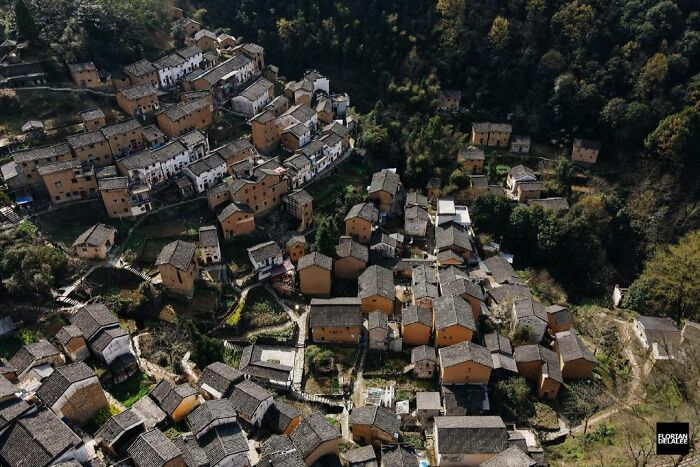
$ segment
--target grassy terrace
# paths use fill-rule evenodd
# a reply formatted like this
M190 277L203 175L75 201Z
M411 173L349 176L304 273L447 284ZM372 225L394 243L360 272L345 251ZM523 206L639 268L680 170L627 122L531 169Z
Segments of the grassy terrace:
M309 185L306 189L314 199L314 206L315 210L323 210L333 206L345 186L351 185L363 192L368 184L371 174L364 161L360 159L358 155L353 155L334 170L332 174L325 177Z
M37 217L36 222L42 233L47 236L50 240L70 246L77 236L96 223L101 222L114 226L118 230L117 237L117 242L127 233L129 224L127 222L109 218L100 199L89 202L70 206L55 208Z
M108 390L112 396L126 407L128 408L135 404L138 400L147 395L155 382L143 373L138 372L122 383L116 384L108 388Z
M281 324L290 320L289 316L264 287L257 287L250 290L244 300L242 300L227 318L226 323L231 326L239 326L239 329L248 330Z

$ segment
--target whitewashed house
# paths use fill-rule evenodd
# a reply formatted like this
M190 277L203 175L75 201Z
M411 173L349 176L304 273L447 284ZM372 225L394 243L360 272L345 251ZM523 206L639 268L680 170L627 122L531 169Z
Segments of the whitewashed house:
M283 251L275 241L269 241L247 249L248 255L254 270L257 273L260 280L270 276L272 269L276 266L281 266L284 262Z
M257 114L271 101L274 96L274 84L264 78L260 78L244 90L237 96L233 97L231 101L233 110L244 115L249 118Z
M304 79L310 81L313 86L313 92L320 91L318 90L325 92L326 94L330 94L329 79L318 72L314 70L308 72L304 75Z
M225 160L214 152L213 154L191 163L184 167L183 172L192 183L198 193L204 192L221 181L226 176L227 168Z
M184 166L191 162L189 150L180 140L176 141L173 141L153 151L153 153L157 161L160 162L163 173L165 178L170 178L180 173Z

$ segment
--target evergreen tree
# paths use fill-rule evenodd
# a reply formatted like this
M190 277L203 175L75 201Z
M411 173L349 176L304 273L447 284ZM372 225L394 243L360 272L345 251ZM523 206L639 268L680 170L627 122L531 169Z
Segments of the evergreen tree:
M37 43L39 38L38 34L38 30L34 20L33 14L27 5L24 0L16 0L15 5L15 15L18 32L21 39L26 40L33 44Z

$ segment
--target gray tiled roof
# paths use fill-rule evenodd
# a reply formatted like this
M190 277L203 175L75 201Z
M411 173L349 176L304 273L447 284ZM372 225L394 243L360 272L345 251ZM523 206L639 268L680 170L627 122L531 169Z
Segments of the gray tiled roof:
M577 138L573 142L573 147L580 147L586 149L600 150L603 144L598 140L594 140Z
M498 454L494 457L480 464L479 467L533 467L537 465L537 462L520 449L519 447L514 445Z
M206 385L214 389L223 395L223 397L227 397L235 384L243 379L243 373L238 370L227 365L221 362L215 362L203 368L204 370L198 382L199 387Z
M142 98L148 96L157 95L157 91L151 83L141 83L128 87L124 88L119 91L129 100L134 100Z
M166 109L164 113L170 120L175 121L179 120L193 113L210 106L208 99L204 98L200 98L189 102L176 104Z
M533 170L523 165L518 165L508 170L508 175L517 182L532 181L538 180L537 179Z
M433 308L436 330L441 330L454 325L458 325L476 331L476 327L470 305L467 301L458 296L452 295L445 295L433 301Z
M80 116L83 121L87 121L101 118L105 118L105 116L103 112L100 108L93 108L95 109L90 109L83 111L82 110L79 114Z
M198 438L205 434L211 427L212 424L220 424L225 421L235 418L237 414L231 403L228 399L221 399L219 400L210 400L205 402L192 411L187 417L187 424L194 435Z
M13 160L19 163L34 161L47 158L70 154L70 149L68 145L64 143L60 143L55 145L50 146L36 147L12 153Z
M245 454L248 450L248 442L237 422L233 422L224 425L218 426L211 430L200 439L200 443L207 456L210 465L227 465L225 464L218 464L230 456Z
M508 300L515 300L527 298L532 296L529 288L525 286L516 284L510 284L488 290L488 294L495 303L502 303Z
M294 201L299 205L305 205L309 204L313 202L313 198L306 190L302 189L298 189L286 195L286 197Z
M439 295L437 285L428 282L423 281L413 284L412 289L412 294L415 299L428 298L438 298Z
M457 278L457 279L442 285L441 290L444 295L457 295L461 296L465 294L481 300L485 299L481 287L468 279L462 278Z
M359 464L372 461L376 461L377 459L374 449L372 445L368 445L366 446L360 447L349 450L343 453L342 455L349 464Z
M179 457L183 454L178 447L171 441L158 429L154 429L141 434L137 438L128 449L128 452L135 464L140 467L158 467L163 466L170 461Z
M239 369L248 376L263 382L278 381L287 381L291 378L292 367L271 361L262 360L262 353L266 346L253 344L244 348L240 360Z
M409 191L406 195L405 204L404 204L406 208L413 206L416 206L424 208L428 208L428 200L427 196L420 193L416 191Z
M455 224L451 224L446 227L437 226L435 230L435 238L436 248L439 250L450 248L456 246L469 251L472 251L472 246L467 231L463 228Z
M352 426L357 425L372 425L376 428L390 435L398 438L398 434L401 423L399 416L394 413L389 409L382 406L366 406L362 407L354 407L350 414L350 423Z
M286 111L281 116L290 116L294 117L297 121L301 123L305 123L312 119L317 113L306 104L297 104Z
M135 76L140 77L145 76L145 75L156 71L156 69L150 61L144 59L131 64L124 67L124 71Z
M73 246L81 246L83 245L91 247L100 247L106 244L109 238L116 232L116 228L101 223L97 223L78 236L76 240L74 241Z
M71 73L76 73L86 71L92 71L97 70L96 66L95 66L94 62L90 61L89 62L68 64L68 66Z
M422 345L413 348L411 352L411 362L414 363L427 360L430 361L437 362L437 353L435 348L426 345Z
M414 305L411 305L402 309L402 324L406 325L419 323L431 328L433 324L433 312L429 309Z
M267 399L272 397L272 393L253 382L248 380L244 380L236 384L229 398L233 406L237 413L247 420L251 420L257 408Z
M26 344L19 349L16 353L9 361L9 365L16 370L18 374L25 371L38 360L52 356L56 356L60 354L59 350L55 348L52 344L45 340L41 340L34 343Z
M163 379L153 388L150 394L151 396L168 415L172 415L183 401L186 398L196 395L196 391L193 387L186 383L174 386L168 381Z
M502 353L508 355L512 355L513 351L510 340L505 336L496 332L492 332L484 335L484 346L491 352L497 352Z
M410 446L402 444L385 444L381 446L381 463L382 467L418 467L418 458L414 448Z
M317 252L312 252L301 257L298 261L297 267L297 271L300 271L308 267L313 266L317 266L323 269L330 271L332 270L333 261L332 258L321 253Z
M152 151L153 155L155 159L163 163L176 157L181 154L186 152L187 150L183 143L178 140L169 142L162 146Z
M569 205L568 201L564 198L558 197L550 197L552 198L535 199L531 199L527 201L527 205L537 205L547 209L556 211L569 210Z
M393 275L391 271L380 266L372 265L365 270L358 278L358 297L361 299L377 295L393 300L395 297L395 287Z
M514 353L515 359L517 363L523 363L539 361L543 366L543 373L547 373L550 378L559 382L563 381L559 364L559 356L551 350L540 345L524 345L515 348Z
M104 329L97 334L93 339L91 343L92 349L97 352L103 352L112 341L118 338L129 335L129 332L125 329L121 327L115 327L108 329Z
M344 258L351 257L356 258L366 263L369 258L369 252L368 247L355 241L350 237L341 237L340 243L336 247L336 255L340 258Z
M247 205L247 204L234 201L225 206L217 215L217 217L220 222L224 221L234 214L240 212L248 213L253 214L254 210Z
M593 355L580 338L577 331L574 329L557 333L556 334L556 339L560 356L564 362L580 359L584 359L593 362L597 361Z
M14 397L1 403L0 404L0 430L3 430L16 419L26 413L34 409L35 405L29 406L24 400Z
M470 160L476 161L481 160L481 161L485 160L485 154L483 149L471 146L469 147L460 149L458 152L458 160L461 161Z
M75 313L71 319L72 324L78 326L88 340L92 339L100 329L107 327L112 327L118 325L118 320L115 314L110 311L104 304L97 303L86 305L82 307Z
M66 138L66 140L70 147L74 149L81 148L88 145L100 143L105 141L105 137L101 130L94 130L94 131L71 135Z
M111 417L95 434L95 438L110 446L117 442L119 438L129 430L143 422L137 413L132 409L128 409Z
M71 159L69 160L52 162L40 165L37 168L39 175L44 176L52 174L66 171L71 170L80 170L82 166L80 160L76 159Z
M490 353L485 347L467 341L442 348L438 350L441 368L452 366L465 362L471 361L492 369L493 365Z
M290 435L290 439L299 452L304 460L325 442L341 438L339 431L323 416L317 413L315 413L303 419Z
M205 451L200 446L194 436L190 434L183 434L174 440L175 445L180 449L183 454L183 459L187 467L209 467L209 460Z
M437 436L436 443L441 454L497 454L509 448L508 433L501 417L495 416L441 416L434 419Z
M76 337L84 338L82 331L77 326L73 325L66 325L61 328L55 335L56 339L63 345L66 345L72 339Z
M203 226L199 228L199 245L203 247L215 247L219 245L218 233L216 226Z
M242 54L238 54L213 68L200 76L200 78L207 82L208 84L212 85L224 77L237 70L241 69L251 62L251 59Z
M65 393L73 384L95 377L95 372L83 362L78 362L56 368L49 377L44 380L36 393L39 398L49 407L53 406ZM94 382L99 385L99 382Z
M8 379L4 377L0 377L0 399L3 399L7 397L15 394L18 390Z
M376 207L371 203L360 203L353 206L345 217L346 221L353 218L358 217L365 220L372 222L376 222L378 219L378 211Z
M187 165L186 168L190 171L197 176L204 174L215 169L220 168L226 164L225 160L215 153L212 154L201 159L193 162Z
M273 435L261 444L261 457L257 467L305 467L305 464L299 453L287 435Z
M294 154L284 161L283 165L291 167L298 170L302 170L307 169L311 167L311 161L308 156L301 152L299 152Z
M188 59L202 53L202 51L197 45L193 44L183 48L176 51L176 53L183 58Z
M113 190L123 190L128 189L129 185L129 181L128 177L110 177L108 178L103 178L98 180L98 187L100 191Z
M381 170L381 171L374 173L368 190L370 194L380 191L384 191L393 196L398 192L401 186L401 181L400 176L396 173L386 169Z
M185 241L177 240L164 246L159 255L155 264L158 265L169 264L183 271L187 269L194 260L196 249L196 245Z
M384 329L388 329L388 318L387 314L382 311L377 310L371 311L368 315L368 330L377 329L375 328Z
M140 129L141 127L140 123L134 119L130 119L125 121L104 127L100 130L105 138L110 138L117 135L123 134Z
M499 284L509 283L512 284L521 284L520 280L518 279L512 266L506 259L500 256L492 256L483 261L487 268L488 271Z
M469 273L462 269L458 268L454 266L450 266L446 268L440 269L438 275L441 286L445 286L449 282L456 280L460 278L469 278Z
M129 155L119 160L119 163L123 165L127 170L132 170L141 169L150 166L158 164L158 160L155 156L151 150L146 149Z
M255 101L261 96L268 93L270 89L274 86L271 82L264 78L260 78L242 91L239 95L251 101Z
M227 160L231 158L235 155L243 151L247 150L252 149L253 145L251 141L246 138L239 138L217 149L216 152L222 157Z
M172 68L180 66L185 63L185 59L181 56L176 53L171 53L153 62L153 66L159 70L168 68Z
M301 416L300 411L290 404L278 400L273 402L273 403L268 410L265 417L267 423L272 430L277 433L281 433L285 432L292 422L295 419Z
M361 326L363 321L361 311L361 302L359 298L355 297L339 297L330 299L312 299L310 307L309 327L340 327Z
M543 304L531 297L529 298L514 300L513 306L514 306L516 316L518 320L530 317L535 317L547 324L548 318L546 308Z
M259 244L247 249L249 255L257 262L261 262L269 258L278 256L283 254L282 250L279 246L276 241L271 241Z
M466 415L482 413L489 408L487 386L483 384L460 384L448 385L446 384L441 386L441 393L444 404L445 415L457 415L461 416Z

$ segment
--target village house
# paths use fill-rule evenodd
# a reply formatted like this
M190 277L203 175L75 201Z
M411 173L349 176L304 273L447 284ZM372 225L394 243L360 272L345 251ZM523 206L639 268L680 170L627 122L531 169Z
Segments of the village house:
M175 385L163 378L150 392L150 396L167 415L176 423L185 419L199 404L196 390L190 385L186 383Z
M229 399L231 403L236 411L238 417L247 423L254 426L261 426L264 417L267 411L273 402L273 396L270 392L250 380L245 380L235 385Z
M493 458L510 447L510 434L500 416L439 416L434 419L433 437L436 462L437 466L479 466Z
M201 24L195 20L185 17L181 17L175 22L175 26L178 26L182 28L187 39L191 39L195 33L201 30Z
M192 243L176 240L163 247L157 259L155 264L158 268L163 284L168 290L178 294L182 294L189 298L193 297L195 282L199 272L196 260L196 246Z
M458 296L468 302L470 306L474 322L478 321L481 314L484 297L481 287L470 279L462 277L456 277L452 280L441 282L441 289L442 295L453 295ZM451 273L442 273L444 278ZM456 269L453 265L448 269Z
M202 263L206 264L221 263L221 252L219 242L217 227L212 225L210 226L203 226L199 228L199 256Z
M373 228L379 218L379 213L376 207L371 203L359 203L352 207L344 219L345 225L345 235L352 237L361 243L366 244L370 241Z
M362 302L362 312L366 315L372 311L379 310L383 312L388 316L393 315L396 295L393 273L390 270L376 265L372 265L362 272L358 278L358 296Z
M421 238L425 238L427 234L429 225L431 224L431 219L427 210L420 206L408 206L404 212L404 232L409 236Z
M136 184L154 185L166 179L161 163L151 150L144 150L129 155L117 161L117 166L119 173L127 177L132 182Z
M86 110L79 113L79 116L83 124L84 129L87 131L94 131L106 126L106 120L105 116L103 112L99 107L94 109Z
M457 295L446 295L436 299L433 303L433 309L435 325L435 347L442 347L455 344L466 341L470 341L473 335L476 331L476 325L469 304Z
M479 196L484 195L489 193L489 178L485 175L470 175L469 178L471 191L474 195Z
M328 455L338 455L339 445L342 437L338 430L321 414L315 413L303 419L290 435L290 439L306 464L310 466L322 457Z
M273 433L289 435L298 425L301 420L301 414L297 408L287 403L280 401L274 401L268 410L265 417L266 425L270 428Z
M520 280L517 276L511 264L502 256L493 256L484 260L484 265L486 266L488 277L490 284L488 288L492 289L505 284L521 284Z
M253 142L257 150L264 154L268 154L276 148L277 148L281 140L281 130L276 121L276 114L270 110L266 110L253 117L250 121Z
M142 132L142 128L138 121L134 119L131 119L111 125L102 128L101 131L108 144L112 156L117 157L126 155L132 152L142 150L145 146L145 142Z
M402 309L401 332L404 345L428 345L431 339L433 324L433 313L430 309L415 305L411 305Z
M558 197L549 197L551 198L535 199L528 199L527 202L528 205L536 205L540 206L545 209L555 211L564 211L569 210L569 204L566 198Z
M217 38L217 48L220 50L232 49L238 44L235 37L231 35L221 33Z
M184 167L183 172L190 180L198 193L202 193L218 183L224 178L227 172L226 162L218 155L215 153L191 163Z
M518 154L527 154L530 152L531 140L531 136L521 135L512 135L511 139L510 148L510 152Z
M359 447L348 450L341 454L342 458L348 467L377 467L379 466L376 454L372 445L366 445L368 446Z
M325 124L329 124L333 122L334 118L334 114L333 109L332 100L326 97L320 97L317 102L316 107L317 116L319 121Z
M460 149L458 152L457 157L458 162L462 165L465 171L470 174L482 174L485 158L484 150L470 145L469 147Z
M285 244L287 256L288 256L290 261L294 264L296 264L300 258L306 254L306 238L302 235L295 235L290 238Z
M293 362L285 360L285 363L279 363L294 353L294 349L287 347L279 347L253 344L248 346L243 349L240 360L239 368L247 378L262 384L274 386L280 388L288 388L291 384L294 370L292 366Z
M229 189L231 199L248 205L254 210L256 215L263 215L280 205L283 201L283 197L288 191L288 184L284 175L285 171L277 162L273 160L255 169L253 177L246 179L234 179Z
M285 211L292 215L299 223L297 230L301 232L305 230L313 224L313 199L309 193L303 189L298 189L283 196L283 204Z
M288 171L290 175L292 187L297 188L312 178L314 174L312 170L312 163L308 156L301 151L291 156L284 161L283 165ZM305 147L312 146L313 142Z
M160 87L167 88L173 86L186 74L197 69L200 65L203 59L203 52L195 45L191 45L156 60L153 64L158 73L159 83Z
M441 387L441 393L443 404L443 415L454 416L475 415L484 414L490 410L490 403L488 395L488 388L486 384L478 383L469 383L467 384L443 384ZM491 376L493 379L493 370Z
M107 399L100 383L94 371L83 362L77 362L56 368L50 376L43 381L37 392L37 397L59 417L76 424L83 424L93 417L96 412L108 406Z
M493 365L490 352L485 348L467 340L459 343L438 349L440 372L440 380L442 384L458 384L475 383L488 384L490 376Z
M283 251L275 241L269 241L246 249L254 271L258 274L258 279L261 280L271 276L274 268L283 266L284 260Z
M229 397L235 385L243 380L244 376L242 372L221 362L214 362L204 368L202 374L197 383L199 387L208 399L220 399Z
M500 123L493 123L486 122L482 123L472 123L471 144L481 146L507 147L509 142L512 130L512 126L510 124Z
M562 376L565 379L586 379L591 378L593 368L596 362L596 360L594 356L582 341L578 333L574 328L569 330L556 333L555 337L554 350L559 356Z
M368 322L367 326L369 338L369 348L375 350L386 351L388 346L387 340L389 329L388 317L387 314L379 310L370 311L368 315Z
M462 93L458 90L441 90L440 92L439 103L437 109L440 112L449 112L459 110Z
M34 379L41 380L51 372L51 368L59 366L64 364L64 358L60 351L46 340L40 340L33 343L23 345L8 362L10 367L16 371L16 378L20 383Z
M538 462L536 461L527 454L517 445L512 445L512 446L493 457L489 460L479 465L482 467L496 467L509 466L532 467L538 465Z
M540 198L543 187L542 189L542 184L538 181L525 181L516 184L515 191L510 195L513 199L521 203L526 203L530 200Z
M288 435L273 435L261 444L260 451L260 459L257 465L259 467L306 467L304 461Z
M411 294L411 303L415 306L421 307L427 309L432 310L434 300L439 297L438 288L436 282L431 282L423 278L418 279L420 280L412 279Z
M69 71L72 79L75 84L82 88L95 89L105 87L105 84L100 77L94 62L86 62L84 63L68 64Z
M134 464L138 467L186 467L181 450L168 438L158 429L156 428L139 435L127 450Z
M370 200L376 204L379 210L380 216L388 216L395 215L401 212L404 200L404 196L403 187L400 178L395 169L384 169L374 173L368 190Z
M338 244L336 247L336 258L334 262L334 273L336 278L341 279L350 279L354 280L358 278L360 274L367 266L369 259L369 252L367 246L361 244L355 241L349 236L341 236Z
M551 350L540 345L531 344L520 346L515 348L514 354L519 374L525 378L536 383L539 397L542 398L555 399L558 393L559 388L563 381L560 364L559 356Z
M120 89L116 94L117 103L122 110L129 115L141 118L144 118L156 111L160 108L157 90L149 83L143 83Z
M567 331L572 328L573 320L570 311L566 308L559 305L546 306L546 310L548 318L548 330L553 335L557 333Z
M116 228L101 223L97 223L78 236L72 245L77 255L82 258L89 259L96 259L105 260L109 250L115 243Z
M64 352L72 362L83 361L89 357L90 353L84 336L80 328L74 325L65 325L55 335L56 339L61 345Z
M15 173L8 176L6 174L6 166L11 164L3 165L3 177L8 187L17 190L29 186L39 185L43 187L43 181L41 177L38 173L37 167L44 164L54 162L70 160L74 157L69 146L63 142L55 145L32 148L12 153L12 158L14 165L12 168Z
M471 260L473 256L473 249L469 235L465 228L455 223L450 223L445 226L435 226L435 253L438 257L439 265L461 265L466 261ZM441 253L452 253L448 256L440 256Z
M285 96L286 97L296 104L304 104L308 105L311 103L313 92L313 82L303 79L299 81L291 81L286 83L283 91Z
M419 345L421 346L414 347L411 352L411 363L413 366L414 375L419 379L433 379L438 362L436 348L425 345Z
M391 467L396 466L415 467L419 467L418 457L415 448L406 444L385 444L381 446L381 460L380 467Z
M212 32L206 29L201 29L194 34L194 42L198 48L205 52L216 51L218 46L217 36Z
M185 91L204 90L211 92L214 100L214 106L219 107L228 102L236 93L240 86L247 82L255 76L255 65L253 61L242 53L239 53L230 58L207 70L195 73L193 76L186 76L183 80L183 87Z
M595 164L602 146L601 141L576 138L578 139L574 139L571 156L573 162L587 164Z
M326 296L330 295L332 282L331 275L333 267L333 259L318 252L312 252L299 259L297 266L297 271L301 293L308 296Z
M493 366L492 377L497 378L511 376L518 373L517 366L514 357L510 339L498 333L495 332L483 335L484 346L491 354Z
M47 191L53 204L57 204L91 198L97 196L97 183L93 166L83 166L78 159L74 159L65 161L46 164L38 167L38 173L42 178Z
M160 147L151 151L154 158L160 166L165 178L171 178L177 176L185 166L195 160L191 156L189 148L180 140L176 140L167 143Z
M245 89L238 95L232 98L231 101L233 111L243 115L248 118L250 118L259 113L274 97L274 87L273 83L264 78L260 78Z
M532 343L536 344L542 341L548 325L548 316L546 306L532 298L526 298L513 301L511 320L513 329L520 329L523 333L527 332L527 340Z
M649 351L652 362L661 359L666 359L673 356L680 345L681 337L681 332L670 318L666 317L643 316L636 316L633 322L633 328L635 335L641 344L645 351Z
M211 106L207 98L201 98L190 102L174 104L163 111L157 114L157 123L160 129L167 135L172 138L183 134L194 129L204 129L211 125L213 121Z
M88 449L81 439L61 420L50 410L40 408L15 419L3 434L3 442L0 446L0 457L5 465L12 467L19 467L26 466L29 460L35 465L58 465L64 462L70 462L85 461L89 458Z
M309 127L301 123L296 123L283 129L281 135L282 146L288 151L290 152L299 150L311 141L312 131Z
M95 434L94 440L112 456L124 456L128 447L134 442L136 437L145 431L145 426L143 421L139 415L131 408L110 417Z
M239 138L229 143L214 150L213 152L223 158L226 162L228 173L233 174L232 165L251 158L256 155L253 144L247 138Z
M148 83L155 87L159 85L158 71L150 61L144 59L128 65L123 68L124 73L128 78L131 85L135 85L144 83Z
M236 412L228 399L221 399L206 401L195 408L192 412L187 415L186 420L192 434L199 440L212 430L221 426L236 422Z
M136 182L132 183L128 177L110 177L106 178L98 179L98 188L107 213L110 218L118 218L120 219L137 217L151 210L151 201L150 188L145 184Z
M387 408L380 406L366 406L362 407L354 407L351 412L349 421L354 442L376 445L387 444L398 442L400 425L400 417Z
M358 344L362 333L363 322L360 299L356 297L336 297L329 299L312 299L310 307L309 324L313 342L319 343Z

